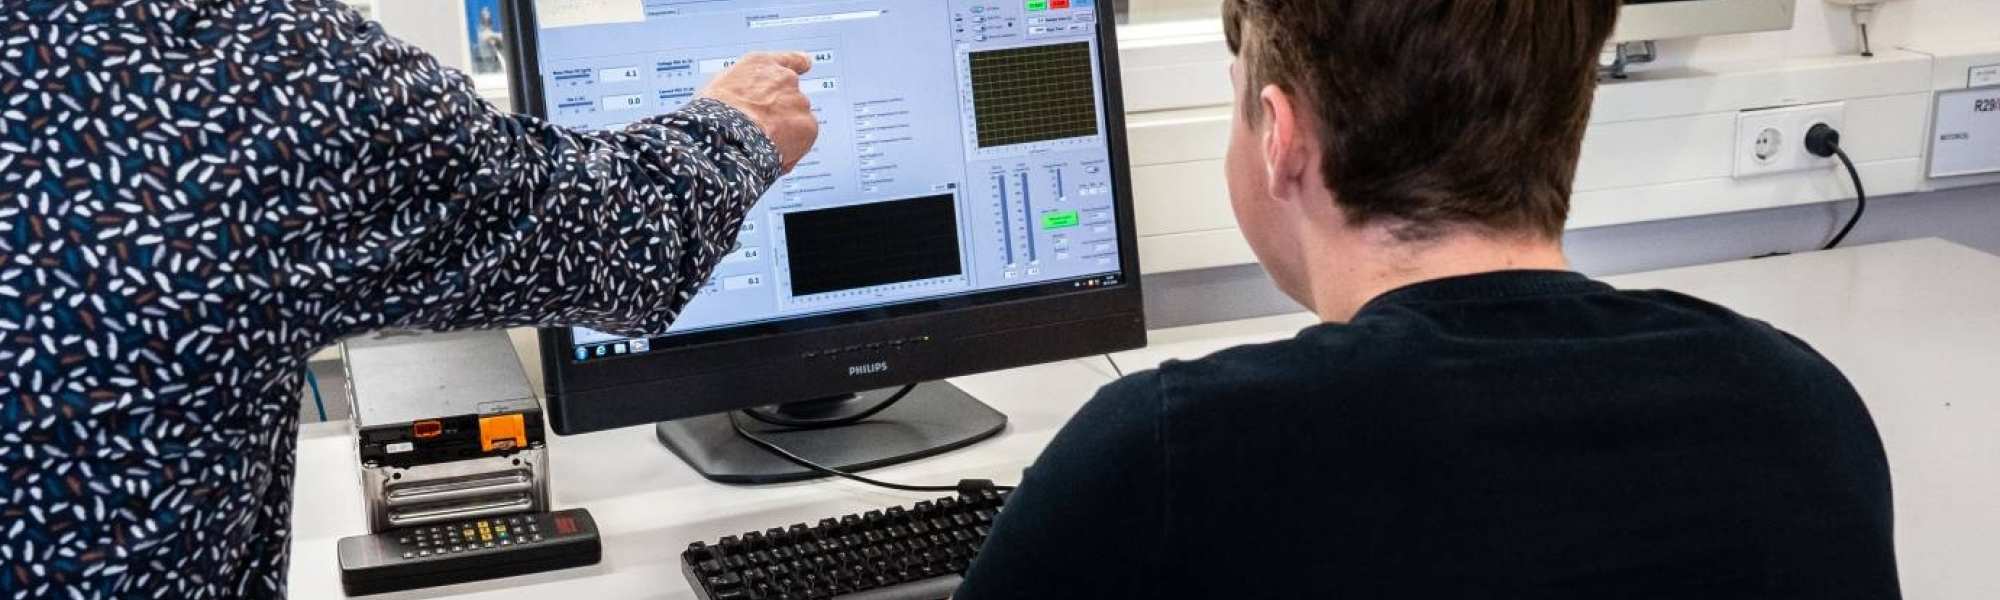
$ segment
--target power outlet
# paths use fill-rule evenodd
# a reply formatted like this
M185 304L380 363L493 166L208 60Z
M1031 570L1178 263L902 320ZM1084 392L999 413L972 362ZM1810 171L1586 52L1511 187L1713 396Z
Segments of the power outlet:
M1840 130L1844 126L1845 103L1820 104L1753 110L1739 113L1736 141L1734 176L1738 178L1829 168L1835 164L1834 159L1815 156L1805 149L1806 134L1814 125L1825 124Z

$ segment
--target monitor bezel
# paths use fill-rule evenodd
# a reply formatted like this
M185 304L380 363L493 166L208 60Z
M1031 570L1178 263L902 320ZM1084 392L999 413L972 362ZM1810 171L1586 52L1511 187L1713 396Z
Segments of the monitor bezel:
M882 386L884 378L868 377L837 384L827 376L786 378L787 370L836 368L878 355L868 348L925 336L915 331L939 330L954 338L985 338L1039 329L1004 325L1025 317L1038 326L1058 321L1085 324L1101 336L1063 336L1065 348L1041 347L1018 358L987 356L963 365L933 364L894 373L893 380L909 384L1049 361L1049 356L1078 357L1131 349L1144 343L1143 294L1115 18L1110 1L1096 3L1098 64L1102 67L1103 119L1111 173L1120 262L1117 284L1085 289L1068 288L1074 280L963 294L655 338L654 348L647 354L580 362L573 359L573 335L569 327L543 327L537 333L551 424L558 433L569 434L690 417L734 409L855 392ZM504 0L501 15L509 37L508 68L514 111L535 117L546 114L533 0ZM767 372L779 382L761 381L763 396L738 402L676 397L714 389L714 377L746 377L747 372ZM657 402L621 403L629 414L607 415L576 409L565 400L581 395L598 396L611 389L627 395L657 396ZM816 360L811 356L831 346L840 349L860 348L841 361ZM743 356L769 357L765 365L745 367ZM1063 318L1036 322L1034 317L1056 310ZM834 338L830 345L812 337Z

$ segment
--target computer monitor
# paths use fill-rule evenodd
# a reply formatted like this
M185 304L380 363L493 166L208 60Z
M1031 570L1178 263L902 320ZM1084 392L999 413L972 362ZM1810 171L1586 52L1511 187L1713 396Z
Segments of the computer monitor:
M1624 5L1612 42L1647 41L1789 29L1793 27L1797 0L1624 0Z
M802 81L823 129L815 149L763 197L744 223L737 249L726 257L671 330L650 338L625 338L583 328L544 329L540 334L550 424L563 435L657 422L660 440L704 475L723 482L766 483L814 476L736 436L738 426L821 464L852 469L872 468L963 446L1000 432L1006 418L941 379L1140 347L1145 339L1113 16L1106 0L510 0L505 6L517 110L581 130L607 130L682 106L742 53L759 50L801 50L817 61ZM890 397L905 399L865 421L841 427L788 427L742 418L738 411L793 425L846 423Z

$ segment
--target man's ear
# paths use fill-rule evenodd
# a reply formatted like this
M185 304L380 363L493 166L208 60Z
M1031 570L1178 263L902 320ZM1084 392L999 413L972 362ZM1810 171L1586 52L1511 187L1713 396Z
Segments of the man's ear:
M1258 99L1262 106L1262 144L1267 172L1267 189L1274 199L1285 201L1297 199L1305 188L1308 169L1312 168L1311 152L1302 143L1312 136L1303 122L1293 95L1276 85L1267 85L1262 89Z

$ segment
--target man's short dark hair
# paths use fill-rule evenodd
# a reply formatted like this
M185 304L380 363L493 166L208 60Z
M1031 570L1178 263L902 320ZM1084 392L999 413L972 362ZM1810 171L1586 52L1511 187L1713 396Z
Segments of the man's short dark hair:
M1351 224L1391 223L1400 239L1430 239L1454 227L1470 225L1501 233L1531 232L1554 240L1562 234L1574 177L1597 81L1597 59L1614 27L1621 3L1617 0L1225 0L1225 21L1230 47L1244 64L1249 89L1244 108L1252 118L1260 116L1259 89L1275 84L1300 100L1302 109L1318 120L1325 146L1324 175Z

